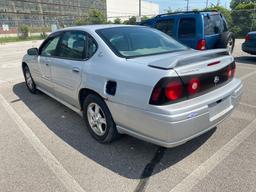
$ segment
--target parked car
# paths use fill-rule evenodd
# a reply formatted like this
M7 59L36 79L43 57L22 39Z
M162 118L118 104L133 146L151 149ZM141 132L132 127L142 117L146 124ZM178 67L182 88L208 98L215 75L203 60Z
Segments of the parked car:
M232 53L235 43L235 39L233 33L229 30L228 25L224 16L220 12L214 11L201 12L197 11L193 11L191 12L179 12L163 14L157 16L151 19L142 22L141 25L143 25L156 28L169 35L178 41L191 48L199 50L211 49L220 48L227 48Z
M250 32L246 35L245 40L245 41L242 45L242 50L247 53L254 55L256 55L256 32Z
M240 80L234 77L235 71L235 59L224 50L210 50L203 52L191 49L179 43L169 36L156 29L140 26L112 25L93 25L68 28L52 33L42 44L39 49L33 48L28 50L22 61L22 68L27 86L30 92L35 93L39 89L83 116L86 126L93 137L101 143L108 143L114 140L120 134L127 134L166 147L171 147L179 145L210 130L227 117L236 106L242 92L242 84Z

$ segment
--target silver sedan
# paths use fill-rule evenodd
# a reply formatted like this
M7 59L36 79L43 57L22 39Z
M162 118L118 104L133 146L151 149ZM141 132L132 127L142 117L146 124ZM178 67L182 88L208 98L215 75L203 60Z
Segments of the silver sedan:
M39 48L32 48L28 50L22 61L22 68L29 92L35 93L40 90L80 114L84 119L89 132L96 140L102 143L108 143L114 140L121 134L127 134L152 143L166 147L173 147L184 143L210 130L226 118L236 106L242 93L242 82L235 77L235 65L234 58L225 50L197 51L186 47L158 30L146 27L138 26L114 25L93 25L67 28L53 33L45 40Z

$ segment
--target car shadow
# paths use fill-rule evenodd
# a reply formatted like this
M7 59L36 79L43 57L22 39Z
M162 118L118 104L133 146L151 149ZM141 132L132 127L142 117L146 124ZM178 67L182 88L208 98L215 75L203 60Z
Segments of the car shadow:
M235 61L239 63L246 64L256 65L256 57L254 56L238 56L240 57L235 57Z
M85 124L80 116L55 100L40 92L36 95L30 94L26 87L25 83L18 83L13 86L13 91L25 104L47 127L50 130L54 133L66 143L85 156L96 162L102 166L124 177L132 179L139 179L146 178L154 174L158 173L180 161L191 154L209 139L216 129L213 129L197 138L190 141L178 147L170 149L166 149L134 138L129 136L124 136L120 139L110 144L106 145L100 144L91 137L85 127ZM162 161L163 156L169 161ZM161 163L161 168L155 164ZM150 166L151 171L147 172L148 167ZM31 129L35 129L32 126Z

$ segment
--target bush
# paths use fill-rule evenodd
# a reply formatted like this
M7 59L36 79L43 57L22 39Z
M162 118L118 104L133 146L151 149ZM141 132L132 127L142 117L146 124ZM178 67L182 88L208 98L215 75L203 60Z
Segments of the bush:
M29 26L25 25L21 25L18 27L18 31L19 35L18 33L19 38L23 39L27 39L29 34Z
M92 10L90 11L88 16L84 16L75 20L74 23L76 25L80 25L97 24L102 24L107 23L107 21L106 16L100 11L96 10Z
M116 18L114 21L114 24L121 24L121 19L120 18Z

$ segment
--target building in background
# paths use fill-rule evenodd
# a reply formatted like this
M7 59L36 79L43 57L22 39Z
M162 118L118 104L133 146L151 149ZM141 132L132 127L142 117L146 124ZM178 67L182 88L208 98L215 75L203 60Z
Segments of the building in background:
M122 20L126 20L133 16L139 16L139 4L140 0L0 0L0 35L11 34L17 34L18 27L22 25L28 25L32 29L31 33L39 33L43 30L40 28L45 28L50 29L54 26L70 26L74 24L74 20L82 17L88 14L90 10L95 9L100 11L110 20L114 20L115 18L119 18ZM141 15L153 16L159 14L159 5L145 1L141 1Z
M80 17L88 13L90 9L94 9L101 10L106 16L106 0L0 0L0 33L12 33L16 31L18 26L22 24L28 25L32 27L36 27L51 26L52 24L59 25L66 25L68 26L72 24L75 18Z
M133 16L139 16L139 0L106 0L107 14L107 16L108 20L112 21L116 19L116 18L120 18L122 20L126 20ZM141 15L144 16L153 16L158 15L160 11L159 4L153 3L148 1L144 1L142 0L141 3Z

